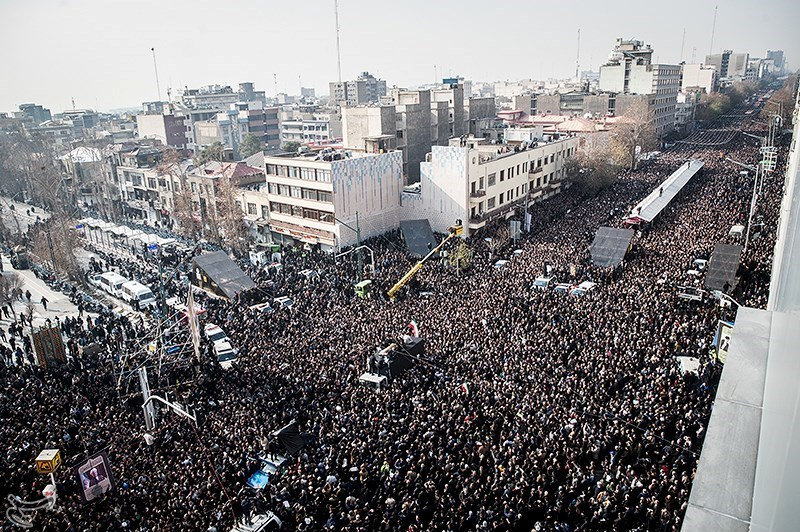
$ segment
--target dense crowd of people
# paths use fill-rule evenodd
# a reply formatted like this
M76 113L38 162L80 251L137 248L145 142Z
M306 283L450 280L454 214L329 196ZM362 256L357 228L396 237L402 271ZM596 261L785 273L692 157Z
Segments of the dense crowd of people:
M521 530L680 530L722 365L709 353L720 310L715 300L689 301L678 298L676 287L695 258L709 258L715 242L730 242L729 227L746 220L754 177L741 175L724 157L755 162L758 143L740 135L722 148L693 152L687 147L666 152L643 168L626 174L591 199L572 189L531 207L532 228L516 246L523 251L500 270L492 266L498 258L509 258L514 244L484 241L500 224L470 237L471 267L457 270L443 262L430 262L393 304L383 294L414 263L395 234L368 242L375 253L373 298L354 297L355 261L310 251L285 250L280 269L250 268L257 287L232 301L198 296L203 322L221 325L239 351L238 363L224 371L215 362L210 344L204 340L200 359L150 361L152 392L167 393L197 413L198 423L163 411L147 442L134 363L146 360L153 327L106 312L61 321L71 361L55 370L17 363L0 364L0 437L6 454L0 464L0 493L36 500L49 479L34 472L34 457L44 448L60 448L65 464L58 474L58 511L39 511L34 522L42 530L228 530L246 515L273 511L289 530L396 531ZM619 226L630 209L690 157L703 159L705 167L651 225L636 232L633 250L619 268L592 267L588 249L598 226ZM733 293L744 305L765 306L782 184L779 171L764 186L756 217L762 227L743 256L741 281ZM426 343L425 357L379 393L358 384L366 357L387 340L406 334L413 319ZM116 489L98 500L82 505L70 468L103 449L109 456ZM548 265L559 282L596 281L598 288L579 298L531 287ZM264 453L287 454L288 464L259 491L245 487ZM272 434L293 420L304 434L306 446L291 456ZM256 302L285 294L294 300L292 309L276 308L269 314L249 307ZM681 371L676 356L696 357L701 362L697 373ZM153 276L152 269L101 259L130 273ZM170 293L180 293L178 282L172 279ZM310 268L319 276L301 275Z

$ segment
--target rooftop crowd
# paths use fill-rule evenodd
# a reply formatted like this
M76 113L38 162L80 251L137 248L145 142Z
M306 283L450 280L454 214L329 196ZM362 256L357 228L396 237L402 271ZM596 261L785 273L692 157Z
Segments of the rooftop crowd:
M137 378L119 373L126 352L139 358L152 331L146 326L109 313L61 321L71 359L67 365L49 370L12 360L0 365L0 493L36 500L49 479L34 472L34 457L44 448L60 448L66 465L58 474L58 511L39 511L34 524L41 530L228 530L245 515L273 511L289 530L385 531L680 530L722 366L709 354L720 311L715 301L690 302L678 298L676 288L695 258L708 258L715 242L730 242L729 228L746 220L753 183L724 158L755 162L758 143L740 135L725 147L693 153L687 148L669 151L589 199L571 189L531 207L532 230L515 246L523 251L500 270L492 265L515 249L513 242L488 243L484 237L501 232L499 223L467 240L473 252L472 267L459 271L444 263L430 262L394 304L381 295L414 264L395 234L369 242L375 253L373 299L353 297L354 261L313 252L286 251L280 271L250 269L258 288L232 301L199 296L204 322L220 324L240 351L238 363L225 372L214 362L209 344L204 341L201 362L165 363L158 374L151 364L151 387L196 410L199 424L164 412L147 445ZM591 265L587 249L599 225L619 226L630 209L690 157L701 158L706 165L652 225L635 233L634 248L620 267L602 270ZM765 307L782 184L778 173L765 183L756 218L764 225L743 258L741 281L733 293L743 304ZM407 333L413 319L426 343L425 358L379 393L358 385L366 357L381 343ZM285 453L271 433L293 420L307 436L307 444L260 492L244 487L262 452ZM117 488L89 505L80 503L77 482L67 469L102 449L108 453ZM596 281L597 289L580 298L531 287L547 263L561 282ZM266 296L291 295L295 307L264 314L248 307ZM698 374L681 372L676 356L699 358ZM149 271L143 265L122 265L128 272ZM320 278L305 278L300 271L315 268ZM93 343L101 347L88 356L83 348Z

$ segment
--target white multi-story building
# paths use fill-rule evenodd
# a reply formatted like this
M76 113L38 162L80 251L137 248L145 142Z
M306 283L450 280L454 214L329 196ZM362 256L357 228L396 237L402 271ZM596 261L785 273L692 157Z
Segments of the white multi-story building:
M489 144L483 139L471 137L464 140L452 138L449 146L433 146L429 161L420 164L421 184L418 193L403 193L403 219L429 219L433 231L444 232L459 219L464 222L465 235L483 227L493 218L508 215L519 205L548 197L560 191L564 177L564 162L577 151L580 141L576 136L539 144L524 148Z
M700 64L683 64L681 75L681 90L701 88L707 93L711 93L715 90L717 82L717 75L716 70L713 66Z
M403 182L402 165L402 154L398 151L376 154L354 151L326 149L319 153L306 156L283 155L264 158L269 206L269 228L273 242L318 244L322 250L334 250L355 244L357 240L356 228L360 228L362 239L382 234L399 226Z
M627 40L617 39L617 43L606 64L600 67L599 87L601 91L629 95L648 95L647 103L652 114L656 133L661 137L674 130L677 95L681 85L681 69L680 65L656 64L651 63L653 49L639 40Z

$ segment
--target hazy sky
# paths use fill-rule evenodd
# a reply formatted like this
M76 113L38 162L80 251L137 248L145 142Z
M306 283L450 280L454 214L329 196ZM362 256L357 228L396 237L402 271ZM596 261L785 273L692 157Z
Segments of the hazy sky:
M150 48L156 47L162 98L166 99L166 89L217 83L234 85L242 81L252 81L269 95L276 93L272 74L277 74L277 91L298 94L300 85L314 87L319 95L328 92L326 83L337 79L333 0L278 1L231 0L0 0L1 51L0 111L12 111L25 102L40 103L56 112L71 107L72 96L77 107L106 109L137 106L158 97ZM579 27L581 31L580 69L597 68L608 55L617 37L636 38L652 44L657 61L679 63L684 27L686 31L683 59L690 61L696 47L696 60L702 61L710 46L715 1L681 0L654 3L625 1L409 0L397 1L339 0L343 79L350 79L365 69L386 80L389 85L411 86L434 81L434 64L439 75L457 75L484 81L573 76ZM784 49L792 65L800 64L800 39L796 27L800 17L799 0L720 0L713 51L729 48L762 57L766 49Z

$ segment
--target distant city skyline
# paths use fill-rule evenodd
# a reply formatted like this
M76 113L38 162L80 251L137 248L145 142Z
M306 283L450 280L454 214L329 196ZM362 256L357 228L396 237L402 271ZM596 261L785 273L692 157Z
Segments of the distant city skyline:
M251 80L270 97L276 93L273 75L277 75L277 92L299 94L301 86L315 88L318 95L328 93L328 83L337 79L333 0L314 0L303 4L242 2L123 0L43 0L35 2L0 0L0 19L6 21L0 44L5 51L3 88L0 94L0 112L13 112L22 103L39 103L56 113L73 107L106 110L135 107L158 98L150 48L156 47L162 100L170 87L174 96L180 88L213 84L232 85ZM643 2L562 2L549 4L509 1L499 9L494 3L469 0L407 1L392 10L364 0L339 0L343 79L350 79L367 70L390 85L415 86L458 75L477 81L566 78L575 74L577 31L581 29L580 70L597 70L613 47L616 38L639 39L653 45L655 62L679 63L684 28L683 60L701 62L709 52L715 2L678 0L662 7L652 16ZM794 25L800 18L800 3L786 0L765 2L739 1L719 3L713 52L729 49L762 58L767 49L783 49L792 69L800 62L800 40L794 36Z

